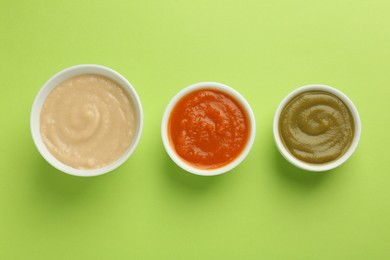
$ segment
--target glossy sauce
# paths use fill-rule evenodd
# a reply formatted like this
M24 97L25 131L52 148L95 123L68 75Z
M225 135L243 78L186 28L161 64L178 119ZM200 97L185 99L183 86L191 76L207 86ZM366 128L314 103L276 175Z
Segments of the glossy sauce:
M337 97L331 93L316 91L300 94L288 103L282 112L279 123L280 135L285 146L293 156L301 160L309 163L318 164L328 163L344 155L350 146L354 135L354 122L351 113L345 104Z
M48 96L42 108L40 118L40 131L43 142L52 155L65 164L78 169L94 169L103 167L119 159L129 147L131 143L136 130L136 117L134 108L126 91L114 81L103 76L92 74L86 74L73 77L59 84Z
M248 141L249 131L247 115L237 101L223 92L212 89L197 90L183 97L176 105L170 115L168 126L168 133L172 144L177 154L189 163L196 167L206 169L213 169L224 166L239 156Z

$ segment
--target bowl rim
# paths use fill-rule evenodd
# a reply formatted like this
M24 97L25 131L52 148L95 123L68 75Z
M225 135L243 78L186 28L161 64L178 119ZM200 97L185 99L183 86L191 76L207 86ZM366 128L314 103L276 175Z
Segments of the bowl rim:
M213 176L222 174L227 172L238 166L248 155L254 143L256 132L256 126L255 117L252 109L246 99L236 90L224 84L215 82L200 82L188 86L181 90L175 95L172 98L169 102L163 114L161 126L161 134L164 147L171 159L180 167L186 171L193 174L203 176ZM198 168L188 163L179 156L171 145L170 139L168 133L168 124L170 115L173 109L180 100L185 96L199 89L212 89L220 91L230 96L241 105L247 116L250 128L247 142L242 152L232 161L226 165L213 169L204 169Z
M273 130L274 140L277 148L284 158L292 164L301 169L314 172L321 172L330 170L335 168L339 166L345 162L352 155L356 149L360 140L361 132L361 122L359 114L357 109L353 102L342 92L335 88L331 87L327 85L317 84L310 84L298 88L289 93L281 102L277 108L274 116L273 125ZM350 146L343 156L333 161L323 164L313 164L302 161L298 159L288 152L281 139L279 131L279 121L281 113L286 105L294 98L300 94L311 91L322 91L330 93L334 95L340 99L347 106L351 113L354 123L355 130L354 135L352 142Z
M79 64L64 69L51 76L42 86L36 96L33 103L30 115L30 131L35 145L41 155L47 162L60 171L74 176L89 177L101 175L112 171L124 163L130 156L138 145L141 137L143 126L143 111L140 99L135 89L127 79L119 73L108 67L95 64ZM129 94L130 98L133 103L135 111L137 123L137 129L130 146L122 156L112 163L101 168L93 169L77 169L65 164L60 161L50 153L44 144L40 132L40 115L41 109L47 97L55 87L65 80L81 74L95 74L107 77L116 82Z

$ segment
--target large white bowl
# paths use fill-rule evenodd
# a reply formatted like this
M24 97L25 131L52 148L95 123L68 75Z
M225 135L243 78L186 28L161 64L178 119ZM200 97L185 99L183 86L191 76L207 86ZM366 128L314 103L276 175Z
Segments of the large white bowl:
M339 166L345 162L353 153L358 145L360 139L361 131L361 123L360 119L359 114L355 106L349 98L344 94L340 91L334 88L324 85L314 84L301 87L293 91L286 96L282 101L278 107L275 113L273 124L273 132L276 145L278 149L285 159L294 165L302 169L310 171L317 172L325 171L333 169ZM300 160L295 157L287 150L282 141L280 136L279 127L279 120L282 112L285 106L294 98L300 94L305 92L309 92L311 91L322 91L330 93L334 95L346 104L350 111L352 115L354 122L355 130L353 139L351 144L349 148L345 154L336 160L328 163L320 164L311 164Z
M140 100L134 88L122 75L111 69L100 65L88 64L83 64L70 67L59 72L49 79L43 86L38 93L33 104L31 113L30 122L32 137L37 148L40 153L46 160L50 164L62 172L77 176L97 176L111 171L115 169L125 162L133 152L139 142L141 136L143 125L143 113ZM69 78L73 77L82 74L98 74L109 78L115 81L127 91L130 97L135 109L137 126L135 135L130 146L124 154L116 161L102 168L88 170L84 169L76 169L61 162L51 154L44 144L40 132L40 119L41 109L47 97L52 90L61 83Z
M232 88L221 83L209 82L201 82L188 86L175 95L171 100L167 106L164 113L161 126L162 141L168 154L175 163L183 169L189 172L197 175L208 176L218 175L231 170L240 164L246 157L250 151L255 139L256 127L254 114L249 104L241 94ZM171 143L168 132L168 123L170 115L177 102L181 100L183 97L192 92L200 89L214 89L226 93L238 102L244 110L248 118L249 124L249 137L244 149L238 157L226 165L215 169L203 169L195 167L184 160L177 154Z

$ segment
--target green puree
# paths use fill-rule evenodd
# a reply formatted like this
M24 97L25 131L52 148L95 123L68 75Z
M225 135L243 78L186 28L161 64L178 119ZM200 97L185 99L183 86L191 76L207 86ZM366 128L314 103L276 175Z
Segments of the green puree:
M292 155L305 162L316 164L321 164L333 161L345 154L351 144L354 134L354 123L351 113L346 105L336 96L327 92L314 91L312 92L306 92L299 95L292 99L285 107L282 112L279 123L280 135L285 146Z

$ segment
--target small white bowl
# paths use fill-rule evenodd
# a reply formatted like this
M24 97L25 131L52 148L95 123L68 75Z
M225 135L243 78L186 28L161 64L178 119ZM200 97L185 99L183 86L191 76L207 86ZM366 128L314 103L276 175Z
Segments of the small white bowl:
M175 95L168 104L165 110L162 121L161 130L163 144L168 154L176 164L186 171L197 175L206 176L212 176L221 174L233 169L243 161L249 153L254 142L256 130L255 118L252 110L249 104L241 94L232 88L221 83L209 82L201 82L188 86ZM189 164L180 157L172 146L168 133L168 123L171 112L175 106L183 97L192 92L201 89L214 89L226 93L237 101L245 111L249 122L249 133L248 140L243 150L239 156L231 162L224 166L213 169L201 169Z
M107 173L115 169L125 162L134 151L140 139L143 126L143 113L140 100L134 88L122 75L111 69L100 65L88 64L83 64L67 68L59 72L50 78L43 86L38 93L34 101L32 108L30 120L30 124L33 140L38 150L47 162L62 172L77 176L95 176ZM116 161L102 168L88 170L84 169L76 169L61 162L50 153L44 144L40 132L40 119L41 109L48 95L54 88L67 79L81 74L98 74L109 78L115 81L127 91L130 97L135 109L137 125L137 129L131 144L127 151Z
M275 114L273 124L273 132L276 145L278 149L283 156L288 161L292 164L302 169L310 171L317 172L327 171L335 168L339 166L347 160L353 153L358 145L360 139L361 133L361 123L358 111L350 99L344 94L340 91L334 88L324 85L314 84L301 87L293 91L286 96L282 101L278 107ZM293 156L286 148L283 143L280 136L279 129L279 119L284 107L294 98L300 94L305 92L309 92L311 91L322 91L330 93L334 95L344 102L349 109L352 115L354 123L355 128L354 135L352 142L349 148L345 154L336 160L332 161L328 163L320 164L313 164L302 161Z

